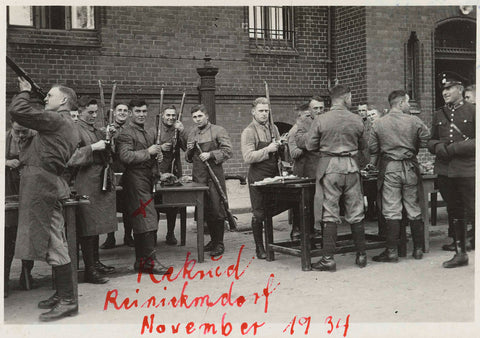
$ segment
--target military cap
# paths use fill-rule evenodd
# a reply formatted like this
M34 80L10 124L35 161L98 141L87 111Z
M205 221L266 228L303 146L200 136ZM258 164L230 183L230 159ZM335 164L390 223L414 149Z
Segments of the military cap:
M458 74L454 72L448 71L447 71L440 73L438 76L438 82L441 89L445 89L455 85L463 85L466 81L463 77Z
M82 96L78 99L77 104L77 106L80 108L84 108L91 104L97 104L97 100L96 99L89 96Z

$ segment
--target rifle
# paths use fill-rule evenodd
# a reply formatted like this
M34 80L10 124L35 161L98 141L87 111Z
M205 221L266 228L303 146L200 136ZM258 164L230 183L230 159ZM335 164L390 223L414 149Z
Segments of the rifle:
M219 195L227 216L227 218L230 228L231 231L236 231L237 229L237 225L235 217L229 209L229 206L227 197L221 186L220 182L213 171L213 170L208 162L209 161L203 161L207 168L210 176L215 187ZM200 154L203 152L201 148L198 143L195 143L196 148L199 150Z
M269 121L271 134L271 138L272 142L277 142L277 138L275 134L275 126L273 118L273 114L271 108L270 100L269 91L268 85L266 81L264 81L265 85L266 97L268 102L269 112ZM277 151L277 158L278 156L277 162L277 166L279 171L279 175L281 176L283 171L282 170L282 160L280 156ZM278 142L282 142L281 138L279 138Z
M113 141L109 130L109 126L113 123L113 114L116 90L116 83L114 80L113 84L112 93L110 103L110 108L108 116L108 122L106 130L106 138L105 136L106 147L105 151L106 157L105 162L105 166L103 170L103 176L102 191L110 191L113 186L113 179L110 172L111 172L110 167L112 160L112 147ZM102 100L103 89L101 91L101 98Z
M179 152L178 138L179 132L176 128L172 144L172 151L173 157L171 167L171 172L173 175L175 166L177 153ZM181 104L180 107L180 111L177 118L178 121L181 121L183 112L186 93L184 92L182 96Z
M156 127L157 133L155 143L160 146L161 140L161 128L162 130L161 116L163 112L164 91L162 87L160 94L160 106L159 113L156 120ZM161 174L158 161L159 156L157 153L156 162L157 171L159 178Z
M8 56L6 56L6 61L7 63L10 67L18 76L23 78L28 82L29 82L32 87L33 90L38 93L42 100L44 100L46 96L46 94L42 89L41 87L37 85L29 75Z
M98 82L100 93L100 105L99 109L101 114L101 127L105 127L105 115L104 113L105 101L103 88L101 80L98 80Z

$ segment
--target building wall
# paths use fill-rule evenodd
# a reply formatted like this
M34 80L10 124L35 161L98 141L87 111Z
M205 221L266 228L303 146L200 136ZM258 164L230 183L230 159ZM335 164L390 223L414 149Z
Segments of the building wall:
M354 106L365 102L367 95L366 80L367 74L366 63L367 51L366 28L365 7L355 6L339 6L335 7L334 32L334 52L335 76L339 84L344 84L350 86L352 93L352 102Z
M241 131L251 120L250 105L254 98L265 94L264 80L268 81L275 121L294 123L293 108L300 102L313 95L325 95L327 80L326 66L327 50L327 7L295 7L296 50L283 53L259 53L252 50L245 25L248 21L246 7L98 7L98 30L93 32L81 32L25 29L9 27L7 31L7 53L16 61L46 90L52 83L63 83L72 87L80 94L98 95L98 79L104 82L106 100L109 100L112 81L118 82L117 98L127 100L133 97L144 97L150 105L149 123L153 123L153 116L158 113L160 89L165 88L165 104L174 103L179 104L182 91L187 92L186 118L192 105L199 102L198 84L200 79L195 68L203 67L205 54L212 58L212 65L220 69L216 78L217 123L223 125L231 135L234 146L234 158L226 164L233 172L247 172L241 157L239 144ZM15 76L11 70L7 70L7 102L16 91Z
M387 98L389 93L396 89L405 89L405 47L412 31L416 31L421 47L420 84L420 99L417 105L420 112L420 118L430 127L434 109L435 82L434 33L437 23L448 18L460 17L458 6L439 7L423 6L402 6L400 7L367 7L365 12L366 22L367 55L366 59L367 67L367 102L382 108L389 108ZM475 11L469 17L475 18Z

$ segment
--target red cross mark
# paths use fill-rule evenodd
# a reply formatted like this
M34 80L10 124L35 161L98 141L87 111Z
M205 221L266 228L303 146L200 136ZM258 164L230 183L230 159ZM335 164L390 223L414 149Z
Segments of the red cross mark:
M146 217L146 213L145 209L148 205L153 199L154 198L150 198L146 203L143 203L142 199L140 199L140 207L134 211L133 216L134 217L139 215L142 214L144 218Z

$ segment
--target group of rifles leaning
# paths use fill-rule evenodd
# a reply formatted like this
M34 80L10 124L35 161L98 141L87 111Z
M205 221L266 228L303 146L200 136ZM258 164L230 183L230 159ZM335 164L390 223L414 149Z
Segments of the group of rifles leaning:
M75 172L74 187L78 195L89 195L90 205L79 205L77 214L78 236L85 265L85 281L93 283L106 283L105 275L114 272L114 267L104 265L99 259L99 234L110 233L105 245L111 245L113 233L117 228L116 203L123 213L126 245L132 242L135 249L134 269L154 274L167 274L169 269L159 261L155 253L158 225L158 215L155 205L161 203L161 197L154 197L155 171L170 172L175 162L174 174L181 177L180 152L172 149L174 142L186 153L186 160L192 163L192 181L209 185L209 189L204 207L205 219L212 240L205 247L212 257L224 254L224 231L225 211L207 170L207 161L226 192L222 163L232 157L232 147L229 135L223 127L212 124L205 106L196 104L190 111L194 126L188 134L178 118L175 106L168 106L161 114L161 142L155 142L156 131L146 125L149 105L143 100L132 99L128 104L119 103L114 106L114 122L103 129L95 128L98 106L96 99L82 97L77 101L75 92L70 88L58 85L52 87L45 98L45 107L41 109L32 105L30 98L31 84L19 77L20 93L13 98L9 111L13 121L12 130L19 144L6 149L11 154L10 169L21 169L21 177L17 191L20 196L18 234L10 235L16 255L25 265L34 260L45 260L53 267L56 289L54 296L39 303L38 307L51 310L39 316L42 321L54 320L78 313L78 303L74 296L70 259L65 234L61 201L71 194L64 172ZM451 190L439 189L447 203L450 223L449 235L454 238L453 247L457 252L453 259L444 263L444 267L467 265L465 218L473 223L475 130L473 105L463 102L461 82L445 77L442 83L446 105L434 115L432 133L419 118L409 113L409 96L402 90L393 91L388 98L390 109L386 115L376 121L367 134L362 117L350 111L352 98L350 89L340 84L330 89L331 107L327 113L320 99L311 99L299 109L297 122L289 133L290 152L294 160L294 173L300 177L317 178L314 203L315 225L322 228L323 257L311 267L321 271L335 271L337 225L341 223L339 201L343 198L345 221L350 224L357 252L355 263L362 268L368 264L365 248L364 203L358 158L364 149L369 149L370 155L367 169L379 168L380 209L386 225L386 249L372 260L382 262L397 262L400 225L405 216L411 227L413 240L413 257L420 260L423 256L424 232L420 202L422 198L421 179L417 157L420 147L427 146L436 156L436 169L440 184ZM270 122L270 101L260 96L252 104L252 121L241 133L241 148L244 161L249 165L248 178L253 217L252 226L257 258L266 259L263 237L264 212L262 194L253 183L281 174L277 165L281 138L277 127ZM111 169L123 173L121 181L122 191L117 200L114 186L101 192L106 151L114 153ZM177 209L167 209L167 244L176 244L174 231ZM73 120L70 113L75 104L79 110L78 121ZM113 137L112 148L104 141L107 130ZM454 122L462 133L452 132ZM140 207L144 208L144 213L135 212Z

